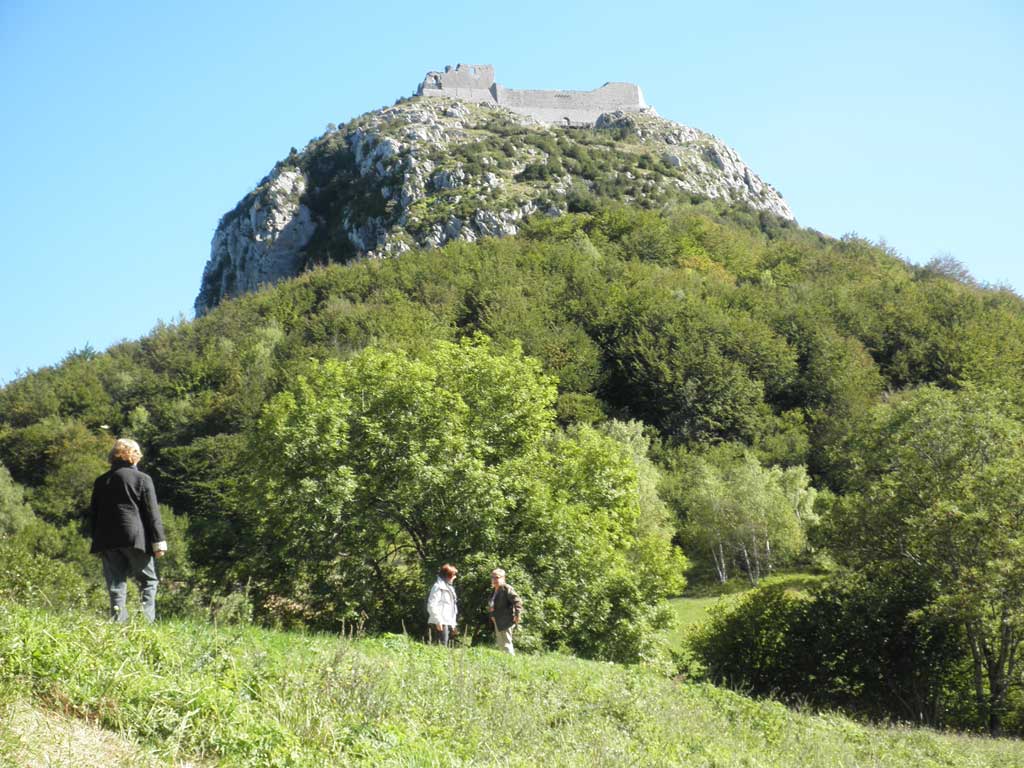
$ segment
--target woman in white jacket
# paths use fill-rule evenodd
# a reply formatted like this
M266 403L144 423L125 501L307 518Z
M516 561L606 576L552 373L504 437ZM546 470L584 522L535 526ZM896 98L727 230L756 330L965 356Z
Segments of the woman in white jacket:
M436 633L434 638L438 643L447 646L455 630L457 622L457 598L453 584L457 574L457 569L446 562L439 570L438 576L429 593L427 601L428 622Z

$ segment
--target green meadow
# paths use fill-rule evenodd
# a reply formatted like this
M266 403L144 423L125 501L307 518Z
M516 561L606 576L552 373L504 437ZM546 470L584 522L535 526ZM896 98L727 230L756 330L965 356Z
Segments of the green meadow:
M366 638L172 621L117 626L82 613L53 614L2 603L0 617L0 757L5 765L358 766L772 766L844 767L865 766L1024 766L1024 746L1018 741L941 734L924 729L865 726L836 715L806 713L703 684L674 681L642 667L583 660L557 653L504 656L487 647L440 649L397 634ZM39 745L26 730L26 711L55 719L69 732L50 736L68 762L38 757ZM93 735L89 749L110 749L109 760L93 763L96 753L76 755L70 730L84 723ZM114 734L115 743L95 735Z

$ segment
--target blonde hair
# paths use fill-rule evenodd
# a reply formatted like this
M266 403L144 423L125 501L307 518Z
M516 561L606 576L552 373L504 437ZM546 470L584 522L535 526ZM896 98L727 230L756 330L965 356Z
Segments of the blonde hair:
M110 463L114 463L119 461L123 461L135 465L142 457L142 452L137 442L133 440L125 438L119 438L115 442L108 456Z

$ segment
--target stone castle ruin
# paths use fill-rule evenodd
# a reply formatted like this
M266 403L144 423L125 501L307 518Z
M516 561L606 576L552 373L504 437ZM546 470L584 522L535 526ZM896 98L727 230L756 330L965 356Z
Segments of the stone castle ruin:
M599 115L609 112L653 112L652 108L647 105L640 87L630 83L607 83L598 89L586 91L519 90L507 88L495 82L493 66L457 64L454 68L446 65L444 72L428 72L417 90L417 96L446 96L468 101L496 105L533 118L539 122L575 127L589 127L594 125Z

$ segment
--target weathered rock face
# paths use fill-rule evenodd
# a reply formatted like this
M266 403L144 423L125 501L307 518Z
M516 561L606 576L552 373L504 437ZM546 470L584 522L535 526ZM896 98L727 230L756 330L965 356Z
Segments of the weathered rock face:
M224 217L214 235L210 259L205 267L201 289L196 301L196 314L204 314L222 298L253 291L263 284L272 283L298 274L303 268L302 252L316 228L310 209L299 201L308 188L305 175L296 170L278 169L230 215Z
M316 264L392 256L417 247L438 247L452 241L516 235L524 220L535 215L556 215L586 207L588 200L609 199L646 206L661 205L698 196L741 204L791 220L794 216L781 196L744 164L735 151L709 134L642 112L603 113L590 130L545 125L501 107L433 97L412 99L365 115L328 132L282 162L218 224L196 305L199 316L222 300L295 275Z

